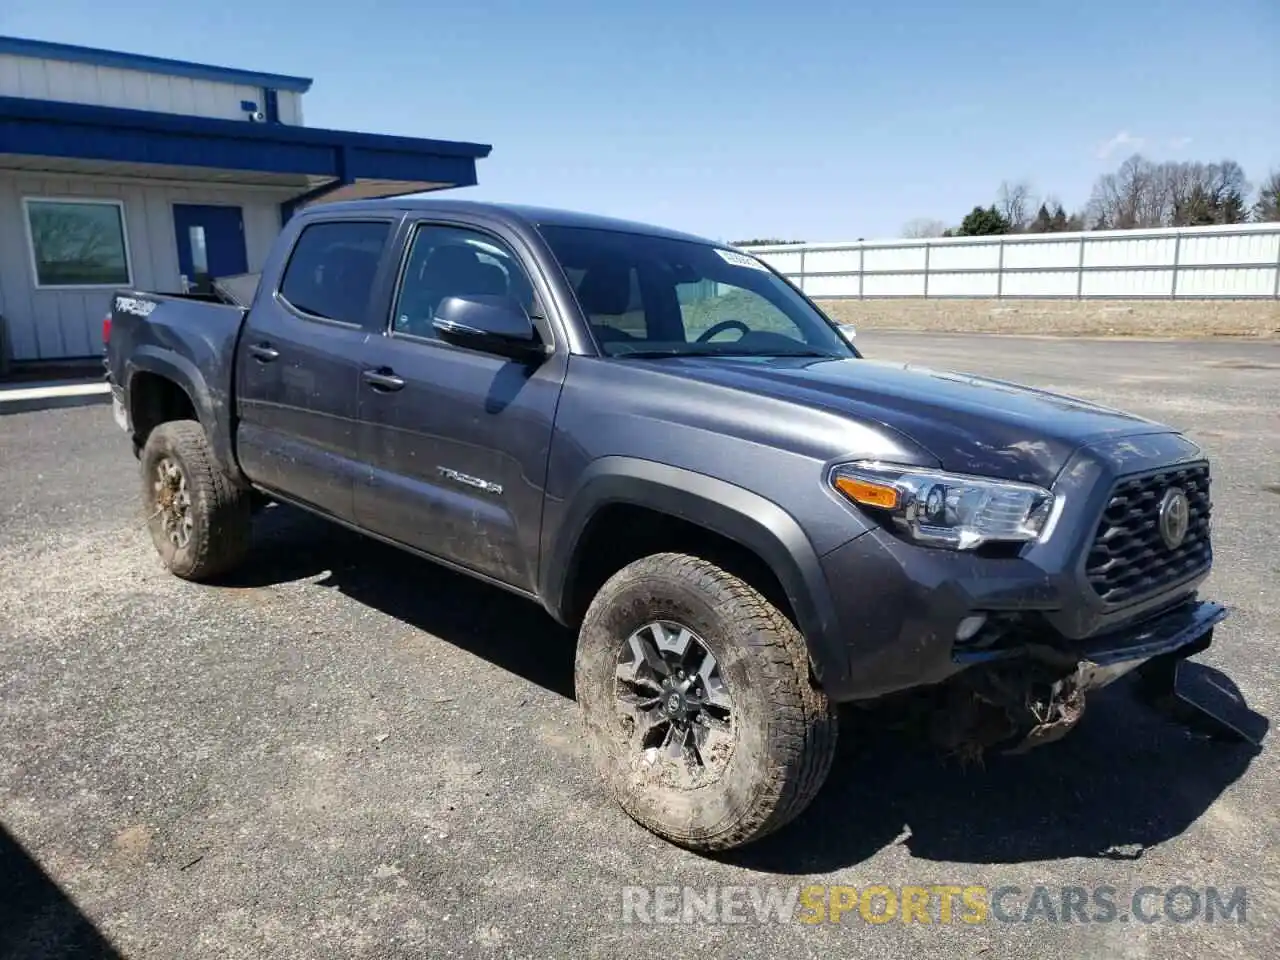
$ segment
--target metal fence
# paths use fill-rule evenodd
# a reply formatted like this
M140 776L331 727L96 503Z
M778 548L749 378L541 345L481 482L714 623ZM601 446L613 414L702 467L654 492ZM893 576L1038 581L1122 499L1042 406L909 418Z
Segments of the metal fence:
M809 296L823 299L909 297L954 298L1280 298L1280 223L1222 226L1042 234L745 247L798 284Z

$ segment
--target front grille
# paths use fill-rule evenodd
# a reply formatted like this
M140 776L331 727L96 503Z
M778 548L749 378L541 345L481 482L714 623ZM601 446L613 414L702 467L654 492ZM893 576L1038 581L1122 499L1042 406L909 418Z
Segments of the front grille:
M1209 465L1201 463L1170 468L1157 473L1121 479L1117 482L1101 518L1085 565L1090 586L1105 603L1116 604L1136 600L1192 577L1207 568L1211 563ZM1161 502L1168 489L1181 488L1189 500L1189 522L1184 540L1171 550L1161 536L1159 514Z

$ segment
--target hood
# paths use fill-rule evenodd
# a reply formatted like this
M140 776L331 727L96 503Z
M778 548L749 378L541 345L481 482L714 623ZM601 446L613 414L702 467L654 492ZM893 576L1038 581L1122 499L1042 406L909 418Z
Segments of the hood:
M679 357L637 361L671 374L816 407L890 427L926 449L949 471L1050 485L1075 450L1091 440L1165 432L1171 429L1152 421L1085 401L994 379L900 363L860 359L712 357Z

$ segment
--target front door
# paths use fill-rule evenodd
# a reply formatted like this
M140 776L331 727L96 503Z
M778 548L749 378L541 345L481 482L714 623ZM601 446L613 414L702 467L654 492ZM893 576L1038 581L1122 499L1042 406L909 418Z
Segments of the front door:
M566 357L561 351L537 367L439 341L430 323L436 306L446 296L469 295L510 296L536 317L535 298L529 276L510 247L490 234L460 227L425 224L416 227L387 330L361 345L359 399L360 455L370 470L355 480L355 515L360 526L521 589L534 589L544 490L555 409L564 378ZM545 340L551 333L541 319L535 319Z
M248 273L242 210L236 206L174 204L173 212L180 272L186 280L188 289L197 292L210 292L210 279Z

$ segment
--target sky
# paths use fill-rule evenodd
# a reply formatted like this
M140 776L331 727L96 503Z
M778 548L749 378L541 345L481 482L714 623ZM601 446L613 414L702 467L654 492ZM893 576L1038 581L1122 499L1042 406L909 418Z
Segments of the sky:
M488 143L494 152L478 166L479 186L450 192L458 196L563 207L658 223L725 241L767 237L816 241L896 236L915 217L957 223L974 204L992 202L1002 180L1023 180L1075 210L1086 202L1092 182L1137 150L1156 160L1238 160L1255 183L1280 164L1280 0L831 0L707 3L691 0L452 0L365 0L340 4L327 0L229 0L184 4L157 0L1 0L0 33L315 78L303 108L310 126Z

